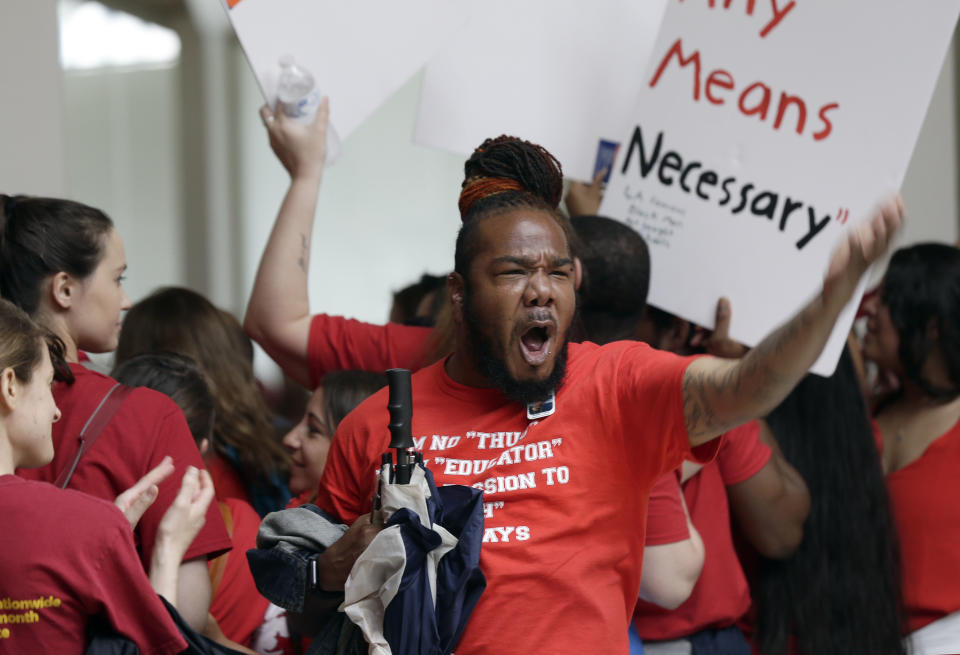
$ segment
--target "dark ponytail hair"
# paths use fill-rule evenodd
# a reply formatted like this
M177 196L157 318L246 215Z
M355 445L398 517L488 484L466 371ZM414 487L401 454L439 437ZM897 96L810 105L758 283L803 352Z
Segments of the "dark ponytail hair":
M875 655L906 655L901 638L903 623L897 538L874 436L849 349L845 349L835 373L829 379L809 374L766 419L785 456L805 480L810 492L811 510L804 527L804 538L795 554L784 560L761 559L751 591L757 611L756 644L765 655L788 655L792 636L796 638L796 655L846 655L854 652Z
M574 251L575 237L568 220L558 210L563 188L562 168L558 160L542 146L514 137L504 135L499 137L485 140L464 164L465 179L463 183L459 204L463 224L457 238L454 270L466 279L469 267L479 246L475 237L477 225L482 219L516 209L529 209L546 213L555 219L566 235L570 248Z
M560 162L542 146L507 135L502 135L496 138L487 139L479 146L465 163L461 199L470 198L469 189L477 183L498 181L505 186L504 193L525 193L537 198L548 207L555 209L559 206L562 194L562 168ZM461 202L461 216L465 223L471 211L482 212L484 202L499 194L486 193L467 204Z
M960 395L960 250L950 245L935 243L923 243L896 251L892 257L880 291L882 300L889 309L891 320L899 336L899 359L905 376L934 400L949 401ZM937 387L923 376L923 367L927 357L938 345L949 378L947 387ZM928 328L933 321L937 328L938 339L929 339Z
M38 309L41 285L45 278L62 271L79 279L86 278L95 270L103 255L105 236L113 227L112 220L99 210L70 200L24 196L9 196L0 194L0 207L2 214L0 245L0 295L16 304L30 315L34 315Z
M112 373L112 377L117 381L132 387L146 387L164 394L171 398L183 411L189 428L198 446L206 438L212 445L215 414L215 402L205 375L193 359L181 354L169 352L152 352L137 355L119 364Z

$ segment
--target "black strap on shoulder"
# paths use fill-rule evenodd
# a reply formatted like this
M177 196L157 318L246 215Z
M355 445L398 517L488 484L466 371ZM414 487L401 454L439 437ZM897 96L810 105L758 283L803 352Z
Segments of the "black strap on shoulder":
M65 490L81 458L92 446L121 406L128 395L133 391L132 387L117 382L107 393L88 419L78 436L78 445L76 455L70 467L61 471L54 484L58 487Z

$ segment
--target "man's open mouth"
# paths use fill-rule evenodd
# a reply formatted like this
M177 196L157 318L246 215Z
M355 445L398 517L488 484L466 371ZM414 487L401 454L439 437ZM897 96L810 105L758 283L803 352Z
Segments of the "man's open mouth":
M555 330L551 322L539 322L532 325L522 332L519 340L521 352L524 359L530 366L538 366L544 364L551 352L551 346Z

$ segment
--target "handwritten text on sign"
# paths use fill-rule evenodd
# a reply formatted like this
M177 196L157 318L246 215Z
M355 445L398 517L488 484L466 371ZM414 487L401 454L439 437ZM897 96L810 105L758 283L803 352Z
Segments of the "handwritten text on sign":
M900 186L955 23L960 0L937 3L878 3L867 0L669 0L631 122L621 133L619 155L600 212L633 225L650 242L652 266L650 303L709 327L720 295L733 301L732 336L752 346L817 293L834 246L849 227L870 215L877 202ZM853 313L848 306L814 371L829 375L836 363Z

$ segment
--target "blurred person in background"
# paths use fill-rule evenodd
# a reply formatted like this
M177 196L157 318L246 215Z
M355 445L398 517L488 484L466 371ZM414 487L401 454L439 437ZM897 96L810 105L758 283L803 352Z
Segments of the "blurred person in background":
M261 516L284 507L290 497L287 482L289 459L272 422L272 417L254 376L252 364L252 345L235 318L215 306L200 294L185 288L171 287L158 290L136 304L127 312L116 352L116 367L137 354L166 351L183 354L197 362L209 382L215 401L216 418L211 449L204 458L213 476L219 499L239 498L251 504Z

